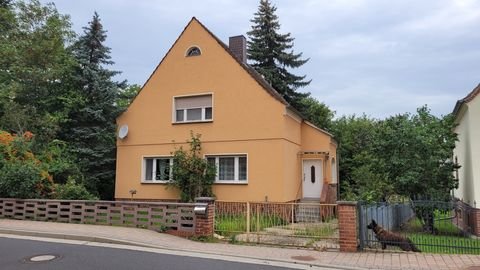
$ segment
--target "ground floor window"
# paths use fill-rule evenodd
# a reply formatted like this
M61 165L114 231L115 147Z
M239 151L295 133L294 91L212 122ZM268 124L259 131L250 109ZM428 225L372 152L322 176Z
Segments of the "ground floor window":
M247 182L247 155L231 155L211 156L207 156L207 161L211 164L215 165L217 169L216 178L216 182Z
M144 171L143 176L143 181L148 182L161 182L168 181L172 179L172 174L173 158L169 157L148 157L143 159L143 164Z

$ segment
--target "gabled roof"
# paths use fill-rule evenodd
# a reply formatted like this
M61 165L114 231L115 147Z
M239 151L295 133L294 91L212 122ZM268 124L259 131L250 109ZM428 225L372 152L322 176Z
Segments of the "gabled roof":
M138 95L142 91L144 87L150 80L175 45L183 34L193 21L197 22L228 54L265 90L273 97L283 104L289 109L300 116L305 122L310 125L333 138L333 135L322 129L318 127L312 123L307 121L306 117L304 116L297 110L286 101L281 94L276 91L264 78L264 77L248 64L241 61L232 53L228 46L217 37L205 26L195 17L192 18L182 31L160 62L137 94ZM136 96L135 96L131 103L135 100Z
M254 68L247 64L239 60L231 51L228 46L224 43L217 37L206 27L197 19L193 16L189 24L194 20L201 25L204 30L210 34L212 38L214 38L220 46L224 48L227 53L241 66L250 74L252 78L256 80L257 83L271 95L278 100L284 104L289 106L289 103L284 99L282 95L275 90L263 77L260 73L257 72Z
M196 22L231 56L239 65L243 67L258 84L273 97L285 105L290 106L288 102L284 99L282 95L277 92L256 70L247 64L241 61L233 54L225 43L224 43L217 37L195 17L194 16L184 28L180 34L159 63L141 88L136 95L132 100L130 104L133 103L136 98L148 83L152 77L156 72L163 62L167 56L179 40L180 38L192 22Z
M480 84L470 92L467 96L462 99L458 100L453 111L454 116L457 117L457 115L459 112L462 106L463 105L473 100L476 96L480 94Z

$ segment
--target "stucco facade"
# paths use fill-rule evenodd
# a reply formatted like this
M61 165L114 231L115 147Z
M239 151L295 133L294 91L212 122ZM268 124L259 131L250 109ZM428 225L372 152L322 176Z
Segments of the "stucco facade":
M463 99L458 101L454 111L457 126L454 131L458 134L458 140L454 152L454 156L461 167L458 171L459 184L459 188L454 191L455 196L471 206L480 203L480 97L478 97L480 93L480 86L478 86L468 95Z
M331 135L313 126L290 108L283 98L266 86L266 82L255 76L245 63L238 59L210 32L194 18L189 23L152 74L130 106L117 120L118 126L128 125L129 132L125 138L117 140L117 165L115 199L132 199L131 190L135 190L134 199L162 200L174 200L179 198L179 193L160 181L145 181L145 160L151 157L169 157L175 148L185 144L190 137L190 132L201 134L202 154L208 157L240 156L246 160L246 167L240 168L247 178L240 181L220 181L214 185L213 190L218 200L245 201L292 201L302 198L303 158L310 158L320 160L323 167L321 176L323 184L327 185L332 182L331 161L336 159L336 144ZM177 122L176 108L179 98L200 95L211 99L207 120L196 122ZM197 56L187 56L193 46L198 47L201 54ZM238 179L238 163L235 163L235 174ZM202 111L202 118L206 115L207 111Z

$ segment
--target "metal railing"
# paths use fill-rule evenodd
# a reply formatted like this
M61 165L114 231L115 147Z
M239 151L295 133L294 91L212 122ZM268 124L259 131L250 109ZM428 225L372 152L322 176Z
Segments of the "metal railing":
M303 203L283 203L261 202L244 202L216 201L215 228L215 232L233 241L254 242L266 244L299 246L310 247L325 249L334 249L338 248L338 231L337 208L337 204Z
M6 218L23 220L50 221L70 223L78 223L134 227L145 228L157 231L175 230L180 232L191 233L195 232L195 215L193 211L195 204L185 203L127 202L129 201L92 201L70 200L48 200L26 199L0 199L0 218Z
M423 252L434 253L469 254L480 254L480 240L471 233L471 227L468 227L471 208L461 206L453 201L441 201L419 200L412 201L406 200L405 202L395 203L363 203L359 204L359 232L360 248L373 249L385 248L389 250L399 251L413 249ZM376 233L366 226L372 224L372 220L381 228L380 233Z

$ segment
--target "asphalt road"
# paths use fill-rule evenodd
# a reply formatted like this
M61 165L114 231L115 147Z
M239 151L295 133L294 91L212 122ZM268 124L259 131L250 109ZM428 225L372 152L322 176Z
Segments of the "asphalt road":
M103 247L94 247L90 246L55 243L18 239L0 238L0 270L27 270L31 269L40 270L51 270L62 269L74 270L78 269L87 270L99 270L103 269L126 270L160 269L171 270L203 270L224 270L222 269L235 270L239 269L246 270L254 269L275 270L283 270L289 268L276 267L272 266L199 258L137 251ZM58 257L52 261L33 262L29 260L30 257L40 255L48 255L56 255Z

